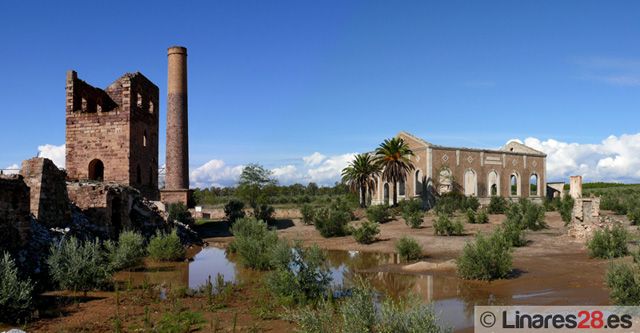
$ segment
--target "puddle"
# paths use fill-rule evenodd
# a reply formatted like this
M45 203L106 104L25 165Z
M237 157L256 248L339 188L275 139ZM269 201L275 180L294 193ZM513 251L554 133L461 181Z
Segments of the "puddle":
M474 306L481 305L608 305L608 292L604 289L602 278L607 265L589 259L583 254L570 254L514 260L514 266L524 271L518 278L491 282L464 281L457 278L454 271L435 272L431 274L408 273L400 271L401 266L396 255L353 251L339 251L331 250L327 252L329 266L334 285L353 286L359 277L367 280L376 290L389 297L418 297L427 303L432 303L443 324L450 327L454 327L456 331L472 331ZM153 265L143 272L119 272L119 279L140 283L145 279L154 284L179 285L197 288L205 283L210 275L214 279L217 274L223 274L225 281L239 282L245 279L260 278L260 273L244 269L235 263L233 258L226 255L224 249L213 247L202 248L189 263L163 264Z

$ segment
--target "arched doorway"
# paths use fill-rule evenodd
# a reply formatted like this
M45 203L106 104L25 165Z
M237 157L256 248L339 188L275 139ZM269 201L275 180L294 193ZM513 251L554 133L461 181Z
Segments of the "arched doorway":
M88 175L90 180L103 181L104 179L104 165L102 161L98 159L93 159L89 164L88 171Z
M420 170L416 170L415 175L414 187L415 191L415 195L421 195L423 190L423 184Z
M383 204L388 205L389 205L389 184L387 183L385 183L383 187Z
M499 196L500 194L500 181L498 173L494 170L492 170L488 175L487 182L488 188L488 192L489 196Z
M512 173L510 177L510 195L513 196L520 196L521 191L520 190L520 186L519 177L516 173Z
M465 195L468 196L477 196L477 177L475 171L471 169L469 169L465 172L464 179L464 187Z

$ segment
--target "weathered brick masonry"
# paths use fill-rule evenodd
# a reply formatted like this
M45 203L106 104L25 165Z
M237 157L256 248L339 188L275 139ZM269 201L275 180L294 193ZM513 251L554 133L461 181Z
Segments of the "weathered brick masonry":
M30 236L30 219L31 221L29 189L20 175L0 175L0 249L5 250L11 250L23 245L27 242Z
M158 200L158 168L159 88L140 73L126 73L104 90L94 87L79 79L75 71L69 71L67 75L66 90L66 166L68 178L72 180L85 180L110 181L137 188L147 199Z
M51 160L44 158L31 158L33 159L23 161L20 173L24 178L24 181L30 189L30 209L35 218L42 224L48 227L60 227L66 225L71 219L71 210L69 204L67 192L66 177L65 172L57 168Z

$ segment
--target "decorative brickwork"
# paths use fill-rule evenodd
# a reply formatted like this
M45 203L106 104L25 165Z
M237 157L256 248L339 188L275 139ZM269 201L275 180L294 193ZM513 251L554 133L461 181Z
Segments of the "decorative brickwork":
M158 137L159 119L158 114L159 88L140 73L125 74L104 90L94 87L79 79L75 71L69 71L67 75L66 90L66 165L68 178L72 180L85 180L110 181L138 188L147 199L158 200Z

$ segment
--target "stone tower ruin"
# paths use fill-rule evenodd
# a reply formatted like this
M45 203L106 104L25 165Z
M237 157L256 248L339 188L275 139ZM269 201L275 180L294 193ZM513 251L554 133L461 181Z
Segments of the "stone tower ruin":
M180 202L188 205L190 200L189 181L188 131L188 106L187 83L187 48L179 46L175 46L168 49L168 76L167 99L167 120L166 165L165 187L161 192L161 201L168 203Z
M139 72L125 74L105 89L96 88L79 79L75 71L69 71L67 75L66 88L66 165L67 177L71 180L88 180L113 182L138 188L142 195L151 200L158 200L158 172L159 88Z

